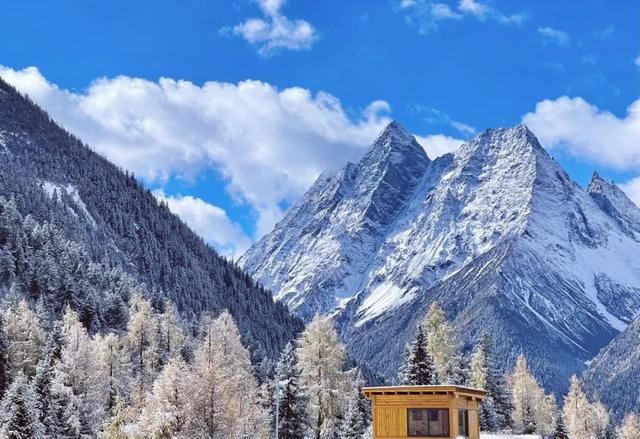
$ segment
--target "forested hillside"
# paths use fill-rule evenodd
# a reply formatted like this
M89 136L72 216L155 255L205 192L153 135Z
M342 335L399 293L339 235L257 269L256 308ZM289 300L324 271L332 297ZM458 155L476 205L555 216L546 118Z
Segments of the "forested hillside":
M302 327L301 322L290 315L284 305L274 303L270 295L231 262L220 256L161 203L131 175L119 169L61 128L40 108L0 79L0 260L0 291L27 298L32 307L39 303L48 312L59 315L66 303L72 305L87 328L124 327L127 303L134 289L158 306L169 298L188 322L205 311L217 313L227 309L238 323L241 334L257 359L267 356L275 358L284 346Z

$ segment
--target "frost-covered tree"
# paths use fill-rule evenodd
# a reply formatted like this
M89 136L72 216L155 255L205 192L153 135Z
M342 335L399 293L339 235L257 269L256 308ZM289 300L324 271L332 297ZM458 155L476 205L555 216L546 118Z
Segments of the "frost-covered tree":
M187 408L189 396L187 382L189 378L188 367L181 358L173 358L162 370L154 383L152 391L145 403L139 424L141 432L147 437L158 439L170 439L183 434L186 426Z
M573 375L570 381L570 386L567 394L564 398L563 417L570 434L575 437L579 438L584 437L589 438L592 433L590 414L591 416L591 406L587 398L582 389L577 376Z
M132 401L137 405L142 406L147 395L150 391L156 375L156 371L154 364L153 340L155 336L156 317L152 311L150 302L140 296L134 296L131 301L129 313L129 319L127 325L126 346L131 358L131 362L134 379L132 386Z
M0 437L4 439L44 439L44 429L38 418L35 396L31 386L27 379L22 373L18 373L12 384L5 394L0 405Z
M362 390L364 383L364 379L360 370L358 370L355 377L352 388L348 395L345 413L340 430L339 437L342 439L363 439L368 437L370 424L370 420L371 416L369 403L364 396Z
M471 364L470 381L472 386L477 388L484 389L487 387L487 365L485 351L482 344L477 344L474 349L471 359Z
M399 371L398 379L402 385L433 385L438 383L438 375L427 345L427 340L422 325L418 325L415 338L405 349L404 356L404 361Z
M55 344L54 337L50 336L48 339L44 354L42 356L37 366L35 375L33 379L33 386L38 416L39 420L44 427L44 432L47 437L54 438L58 437L62 431L57 400L54 396L52 386L55 375L54 362L57 360L56 355L58 348Z
M339 421L342 416L343 404L342 395L345 388L346 377L342 371L346 354L345 348L340 339L330 318L316 315L299 337L297 353L301 370L301 381L303 388L309 399L309 414L312 432L311 437L315 439L323 439L339 427Z
M438 302L433 302L430 307L422 324L425 332L427 343L427 349L433 361L437 376L441 382L451 382L454 371L454 358L459 352L459 347L457 341L455 340L453 328L447 320L443 310Z
M479 414L479 424L481 432L493 432L497 431L500 427L499 426L498 419L495 407L495 403L492 396L488 395L482 402L479 407L478 416Z
M512 397L510 392L507 387L503 370L498 368L493 347L493 339L486 333L481 342L482 348L484 352L486 375L486 389L489 395L493 400L498 427L502 430L510 429L514 426L512 417L513 409Z
M526 358L522 354L517 358L515 368L508 379L509 386L513 399L514 408L513 413L514 426L515 430L526 434L535 432L542 433L548 432L552 424L555 411L555 406L552 397L544 394L544 390L538 383L529 370L527 365Z
M619 439L635 439L640 438L640 418L637 414L633 413L628 413L624 418L621 424L616 431Z
M17 302L10 302L3 315L3 321L8 342L8 353L10 374L15 374L20 372L30 377L34 375L36 371L36 367L45 339L38 317L29 307L26 300L22 299Z
M190 396L187 409L186 424L187 434L191 437L204 437L214 439L231 439L260 438L268 436L268 417L260 401L256 401L255 395L258 394L258 385L253 375L249 352L242 344L238 328L229 313L225 312L215 319L207 318L203 319L200 344L196 350L192 376L189 380L188 392Z
M105 419L107 414L105 409L109 394L105 392L102 383L102 376L98 367L96 349L84 326L79 320L78 314L67 307L64 314L62 332L64 343L62 348L60 360L55 363L52 390L62 412L62 423L71 437L77 437L94 434L97 429Z
M278 437L281 439L304 439L308 428L308 399L302 390L300 380L301 373L299 366L295 347L293 343L289 343L285 347L281 355L276 368L275 381L277 406L276 404L278 424Z
M451 361L451 368L450 372L449 381L452 384L463 386L471 386L471 367L469 359L460 351L454 355Z
M93 337L92 343L95 354L97 381L100 391L104 396L105 411L110 415L112 414L118 399L129 393L131 376L130 377L131 368L130 355L126 348L125 344L114 332L102 335L98 334Z

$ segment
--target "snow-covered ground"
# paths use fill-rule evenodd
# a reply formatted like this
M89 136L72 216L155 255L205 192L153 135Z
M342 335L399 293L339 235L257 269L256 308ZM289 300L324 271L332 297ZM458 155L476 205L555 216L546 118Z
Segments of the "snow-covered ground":
M480 437L482 438L480 439L540 439L540 435L523 435L501 434L495 434L481 433Z

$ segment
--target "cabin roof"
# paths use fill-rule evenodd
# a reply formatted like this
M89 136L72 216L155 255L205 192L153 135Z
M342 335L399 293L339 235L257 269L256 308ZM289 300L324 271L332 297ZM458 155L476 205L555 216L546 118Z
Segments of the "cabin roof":
M485 390L476 388L453 385L428 385L424 386L394 386L372 387L366 387L361 389L367 398L374 396L395 395L424 395L451 394L465 396L480 399L484 399L488 393Z

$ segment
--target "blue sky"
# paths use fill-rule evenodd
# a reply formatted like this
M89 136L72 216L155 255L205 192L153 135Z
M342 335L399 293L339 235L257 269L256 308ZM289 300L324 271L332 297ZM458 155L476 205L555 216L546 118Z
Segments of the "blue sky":
M183 218L225 254L236 255L272 225L323 169L339 167L347 160L355 160L389 117L397 120L417 136L432 157L455 148L459 142L488 127L514 125L524 120L578 182L585 185L593 169L620 183L637 202L640 195L640 3L632 0L564 2L553 1L423 0L326 0L314 2L306 0L191 0L171 1L95 0L3 1L0 41L0 74L47 108L56 119L115 162L134 171Z

